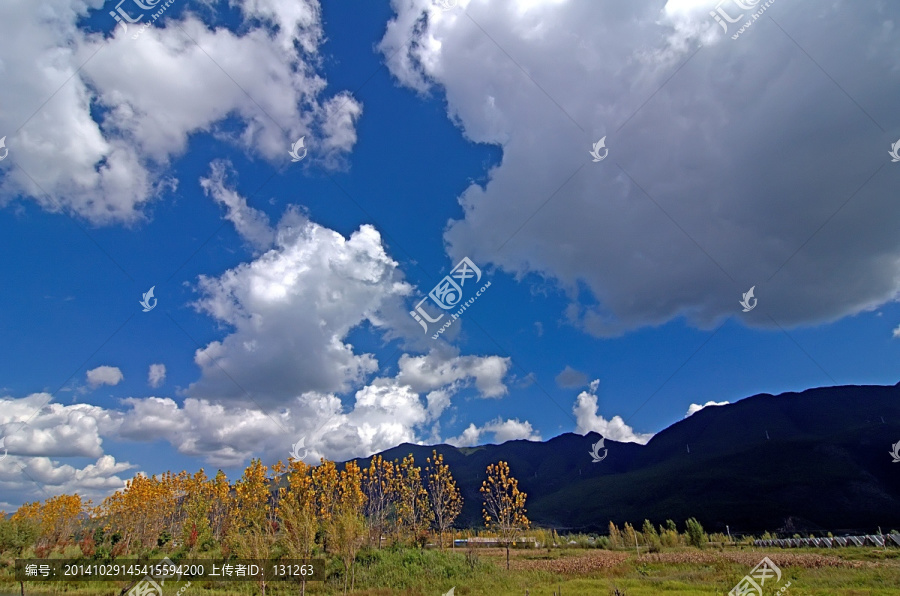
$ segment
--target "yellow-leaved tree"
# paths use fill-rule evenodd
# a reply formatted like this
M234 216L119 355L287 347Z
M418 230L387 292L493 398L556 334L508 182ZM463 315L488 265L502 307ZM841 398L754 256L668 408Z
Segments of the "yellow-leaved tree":
M273 478L268 477L269 468L263 465L259 459L254 459L245 470L243 475L236 485L230 509L231 517L226 540L228 548L240 558L251 559L270 559L274 545L276 529L275 516L275 504L271 494L270 485L275 475L281 472L283 465L279 461L273 468ZM265 596L266 582L261 575L257 581L263 596Z
M338 489L339 477L335 463L324 459L320 459L321 464L312 470L312 479L316 497L317 514L322 528L323 548L328 553L333 552L334 547L332 537L334 532L333 523L338 501Z
M42 503L37 502L24 504L12 517L13 521L30 523L39 529L36 544L36 553L41 558L56 548L63 547L73 540L75 534L79 527L81 515L85 506L80 496L76 495L59 495L48 499Z
M487 478L483 483L480 489L483 497L483 515L486 526L498 533L500 540L506 546L506 555L507 569L509 569L509 553L510 545L519 535L522 530L528 528L530 523L526 516L525 502L527 494L518 490L518 480L511 476L508 462L500 461L496 464L490 464L487 469Z
M202 468L184 483L187 495L184 499L184 521L182 525L182 543L192 555L201 548L208 548L212 540L212 532L210 524L210 516L213 499L213 486L206 476Z
M377 454L371 459L369 467L362 471L362 490L366 497L365 508L365 514L368 520L370 531L370 547L373 542L380 549L384 534L386 533L388 518L395 506L398 498L394 464Z
M443 456L433 450L432 457L426 459L427 465L425 469L425 483L433 518L433 524L439 535L440 549L444 548L443 535L452 525L462 510L462 500L460 492L450 471L448 465L444 464Z
M211 495L210 514L210 521L213 540L217 543L221 543L227 534L228 526L230 519L230 514L229 510L231 498L230 495L231 487L224 472L218 469L217 473L210 486Z
M345 569L344 584L344 593L347 593L348 584L347 580L350 575L350 589L353 589L355 582L355 560L358 552L364 543L366 534L365 519L363 515L365 496L362 491L361 484L362 475L357 462L352 461L345 464L345 469L341 471L338 486L338 501L332 522L332 530L336 548L341 558Z
M312 468L300 460L289 459L288 468L288 487L280 489L280 496L277 510L283 544L289 557L296 559L310 559L314 548L318 524L316 497L312 476ZM301 575L301 596L305 595L306 577Z
M433 515L429 504L428 494L423 485L421 475L421 468L415 465L414 457L410 454L406 456L400 464L397 476L397 483L399 496L398 519L399 527L408 533L414 543L423 548L427 542L428 532Z

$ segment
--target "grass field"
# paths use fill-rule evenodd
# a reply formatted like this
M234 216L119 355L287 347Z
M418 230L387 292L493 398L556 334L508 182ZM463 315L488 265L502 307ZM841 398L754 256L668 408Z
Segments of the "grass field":
M828 551L809 549L711 549L679 548L651 554L594 549L512 550L510 570L506 570L505 551L501 549L422 551L407 549L362 552L357 563L355 596L440 596L455 587L454 596L486 595L491 596L606 596L616 593L631 596L656 596L725 595L766 555L783 571L781 581L773 585L771 579L765 586L764 595L775 594L790 581L790 586L781 594L797 596L880 596L900 594L900 549L848 549ZM124 584L110 583L34 584L26 584L26 594L118 595ZM214 584L210 582L194 582L182 594L250 595L261 593L255 583ZM307 594L343 594L342 567L335 563L327 582L308 584ZM266 595L299 594L297 588L284 584L270 584ZM7 581L0 585L0 594L19 594L18 585ZM172 587L172 595L183 586L183 582Z

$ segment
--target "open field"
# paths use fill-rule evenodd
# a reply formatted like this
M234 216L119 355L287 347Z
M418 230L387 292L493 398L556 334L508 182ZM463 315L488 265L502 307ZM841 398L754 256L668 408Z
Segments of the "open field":
M480 549L468 553L460 549L445 552L405 549L362 552L358 560L354 596L440 596L455 587L455 596L485 595L496 596L551 596L558 594L569 596L606 596L618 592L632 596L656 596L725 595L766 555L783 571L781 581L770 588L772 579L765 587L765 595L774 594L789 582L791 586L782 593L797 596L882 596L900 594L900 549L844 549L824 553L820 550L740 549L711 549L679 548L651 554L595 549L513 550L509 572L505 568L505 551L501 549ZM67 586L26 584L26 594L118 595L124 584L79 583ZM255 583L214 584L196 581L184 592L184 596L202 593L226 596L260 594ZM341 594L343 583L340 566L334 566L327 582L307 585L307 594ZM266 593L273 596L300 593L294 587L270 584ZM6 580L0 586L0 594L18 594L18 586ZM173 585L172 594L184 585Z

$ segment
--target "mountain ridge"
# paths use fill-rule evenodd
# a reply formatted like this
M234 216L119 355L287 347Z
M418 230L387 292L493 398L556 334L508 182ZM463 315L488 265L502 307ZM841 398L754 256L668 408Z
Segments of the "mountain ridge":
M534 524L564 530L605 531L609 522L640 524L646 518L657 525L670 518L680 524L689 517L696 517L708 531L757 532L781 529L788 532L875 528L879 525L900 528L900 465L892 466L889 446L900 439L900 383L892 386L852 385L816 388L779 394L758 394L727 405L707 407L655 434L646 445L604 439L608 455L602 462L593 463L589 451L601 435L565 433L542 442L519 440L462 448L445 444L429 446L404 443L378 454L391 461L412 454L420 466L433 450L443 455L463 493L464 505L457 526L481 526L479 491L488 464L505 459L527 497L528 516ZM366 468L370 457L354 460Z

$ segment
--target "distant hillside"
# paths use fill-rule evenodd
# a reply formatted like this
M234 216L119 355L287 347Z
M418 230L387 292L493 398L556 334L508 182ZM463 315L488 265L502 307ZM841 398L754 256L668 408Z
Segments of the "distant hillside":
M900 463L891 463L890 446L900 440L900 384L893 386L847 386L815 389L776 396L760 394L727 406L709 407L657 434L646 446L605 440L609 456L601 463L591 463L590 446L601 437L593 433L583 436L568 433L544 442L518 441L460 449L448 445L424 446L404 444L381 453L387 460L400 459L411 452L421 466L434 448L444 456L461 488L466 503L458 525L481 525L479 488L488 464L505 459L528 497L529 516L537 525L584 531L604 531L609 521L640 523L647 517L656 524L671 518L680 524L688 517L697 517L708 531L724 531L727 523L733 532L796 531L890 528L900 529ZM368 466L368 458L357 460L361 466Z

